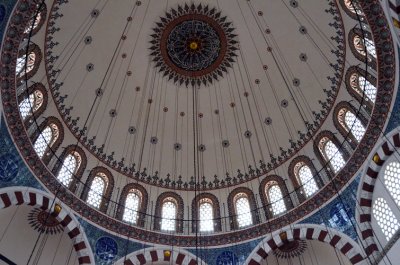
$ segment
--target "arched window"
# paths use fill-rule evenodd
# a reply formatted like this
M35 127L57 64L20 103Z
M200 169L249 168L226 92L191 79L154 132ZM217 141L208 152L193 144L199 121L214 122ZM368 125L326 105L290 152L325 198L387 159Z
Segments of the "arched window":
M57 178L61 183L67 187L69 187L70 183L72 182L73 178L81 164L82 160L81 155L77 152L72 152L66 156L64 160L60 170L58 173Z
M234 198L234 202L238 227L240 228L248 226L253 224L251 210L249 200L246 193L238 193Z
M133 190L130 190L126 197L125 204L125 206L122 220L130 223L135 224L136 224L138 220L139 214L138 214L142 199L142 195L141 192L136 189L131 189Z
M345 8L352 14L353 14L353 18L357 19L357 13L360 16L364 16L364 15L358 2L354 0L343 0Z
M386 238L389 241L398 230L399 228L399 224L397 219L388 205L385 199L381 198L379 198L374 201L372 212L378 224Z
M377 89L374 85L363 76L359 73L355 72L350 77L350 85L353 90L366 100L368 100L374 103L376 99Z
M166 231L175 231L176 229L177 209L177 203L175 199L171 197L167 197L164 201L162 205L161 216L161 230Z
M34 149L39 157L42 159L47 149L53 147L51 146L55 143L59 136L59 129L57 125L53 123L52 123L48 125L41 131L34 144Z
M18 78L22 77L25 73L27 74L31 72L34 69L36 60L36 56L35 52L32 51L28 53L28 58L26 57L26 53L17 58L16 69L16 74L17 78ZM25 66L26 64L26 68Z
M358 34L354 37L353 42L354 46L357 52L363 56L370 56L374 58L376 58L376 51L374 42L372 40L365 36L359 35Z
M300 184L301 184L306 196L309 197L312 195L317 191L318 191L318 187L313 175L310 167L307 165L301 162L300 162L296 164L295 169L295 174Z
M384 183L388 190L390 194L393 198L397 205L400 206L400 163L398 162L390 162L386 167L384 173Z
M271 205L273 215L275 216L280 214L286 211L286 207L281 189L280 188L276 182L270 182L269 185L266 185L266 193L269 201Z
M29 36L31 31L32 31L31 37L32 36L38 32L44 23L46 18L47 12L47 8L45 4L43 3L37 3L36 6L37 10L36 9L33 15L34 15L25 28L24 33L27 36ZM36 11L40 8L40 11L38 12Z
M356 142L360 142L364 135L366 131L365 127L359 118L355 114L353 110L349 105L349 107L345 106L347 107L342 107L338 110L337 117L338 121L340 125L344 130L345 131L345 135L350 132L352 137L353 137Z
M324 137L320 140L319 145L319 149L325 160L330 163L331 166L335 173L336 173L341 169L342 169L345 164L345 161L342 154L339 150L337 146L332 142L332 140L327 137Z
M353 28L349 33L350 47L355 57L363 63L367 62L372 68L376 68L376 63L377 56L376 51L375 44L370 33L364 30L357 28Z
M102 201L102 199L108 184L107 177L102 173L98 173L94 178L91 184L90 188L86 202L90 205L96 208L100 208Z
M204 198L200 200L199 207L199 212L200 228L200 232L210 232L214 231L214 224L213 203L210 199L206 198Z
M19 109L22 119L24 120L29 116L34 113L42 106L43 102L43 94L41 91L37 90L32 93L19 104Z

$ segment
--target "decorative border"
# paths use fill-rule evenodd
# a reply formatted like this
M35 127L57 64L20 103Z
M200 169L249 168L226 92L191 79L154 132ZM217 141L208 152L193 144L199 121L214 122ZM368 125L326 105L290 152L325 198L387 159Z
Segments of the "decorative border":
M55 203L53 204L54 199L50 198L31 188L27 191L26 187L20 190L17 186L10 189L7 188L0 191L0 209L4 209L13 206L25 205L39 208L46 211L50 211L53 217L59 221L61 225L68 233L68 235L73 242L73 246L77 254L79 264L94 264L91 258L91 252L90 247L87 246L87 240L83 231L81 230L80 225L76 220L74 216L72 215L61 205L61 210L59 213L55 212Z
M213 235L205 235L201 237L200 242L196 242L194 236L167 235L141 229L127 225L90 207L68 190L62 187L37 156L33 149L23 125L16 110L18 105L15 87L15 64L18 53L15 49L20 43L24 27L35 9L28 0L20 0L17 4L6 32L2 48L0 70L0 84L4 114L8 129L16 146L34 175L43 183L50 192L56 193L60 199L83 217L104 228L120 235L139 240L159 244L193 247L200 243L203 247L230 244L259 237L303 218L335 195L337 190L343 188L359 169L367 157L371 149L378 139L387 119L393 96L395 81L395 51L389 25L381 6L379 0L362 1L361 5L371 28L376 46L381 48L377 50L379 82L377 86L379 90L370 125L366 132L365 136L343 169L338 173L333 182L329 183L314 196L296 208L279 217L262 224L243 230Z
M270 252L275 250L285 243L285 241L302 240L317 240L328 244L335 248L348 258L351 264L360 264L364 260L364 256L361 251L357 243L338 231L318 225L294 225L285 229L278 234L270 235L265 238L252 252L244 263L247 265L260 265L265 263L262 261L268 258Z

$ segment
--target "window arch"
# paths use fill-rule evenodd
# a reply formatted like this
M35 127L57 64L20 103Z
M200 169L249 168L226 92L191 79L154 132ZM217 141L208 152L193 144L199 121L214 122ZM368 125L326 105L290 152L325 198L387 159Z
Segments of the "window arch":
M366 131L367 120L363 117L361 113L354 108L349 102L339 102L335 108L334 113L334 123L339 132L342 134L345 139L349 142L354 150L363 137Z
M198 195L193 199L192 206L192 213L193 221L192 228L193 232L217 232L221 231L221 220L219 202L215 195L208 193L203 193Z
M299 156L292 160L289 166L288 173L289 176L296 192L300 202L302 202L315 193L324 185L319 173L314 166L310 158L303 156Z
M233 230L255 224L259 223L260 221L255 198L253 192L248 188L244 187L240 187L235 189L231 192L228 197L228 210L230 218L230 224L231 230Z
M177 194L173 192L164 192L158 197L156 203L155 212L154 229L157 230L170 231L174 231L179 233L183 233L183 228L184 208L183 199Z
M31 36L35 35L41 28L46 20L47 12L47 7L45 3L38 2L36 5L36 9L34 13L33 11L33 16L25 28L24 33L28 38L30 34L31 29L32 31L32 32ZM36 11L40 10L39 11L39 12Z
M328 163L329 167L327 168L329 172L336 173L340 171L345 165L349 155L343 144L340 143L338 139L334 136L332 132L328 131L322 131L316 138L314 145L314 149L322 165L326 165Z
M84 190L82 196L82 200L86 201L89 204L93 207L98 209L103 212L106 212L108 207L109 201L111 197L114 185L114 180L110 171L105 168L101 167L97 167L92 169L86 182Z
M37 83L28 88L28 90L24 92L18 97L19 105L19 109L22 120L27 120L31 116L37 117L44 112L47 105L47 101L48 99L46 90L43 84Z
M148 200L148 193L144 187L136 183L130 183L125 186L122 190L119 200L119 204L117 209L116 218L135 225L143 227L145 222Z
M39 126L38 130L34 133L33 138L33 146L38 156L42 159L43 163L47 164L49 162L53 155L60 145L64 137L63 128L59 120L53 117L49 117Z
M16 68L15 72L16 78L18 83L22 82L25 78L25 74L26 74L26 78L29 79L34 75L35 75L38 69L42 59L42 54L40 48L35 44L31 42L29 46L27 51L26 48L21 49L19 52L16 63Z
M377 84L376 78L375 78L364 70L357 66L353 66L348 69L346 76L346 87L348 91L358 102L364 106L368 112L372 112L373 107L376 99L377 91L376 82Z
M375 69L376 69L377 62L376 59L377 57L375 45L371 33L361 29L357 28L353 28L349 33L349 37L350 47L355 57L362 62L367 61L368 65Z
M353 0L341 0L340 3L345 12L352 18L357 20L359 19L362 21L364 21L364 14L361 7L357 1Z
M388 242L398 230L400 226L399 227L399 223L397 219L390 208L385 199L381 198L377 198L374 202L372 209L373 214L378 224L386 238Z
M290 197L289 193L284 180L280 177L276 175L271 176L267 176L261 183L259 192L261 197L266 215L267 218L272 218L294 207Z
M399 207L400 205L400 188L399 190L400 184L400 163L396 161L393 161L388 164L385 168L384 173L384 184L395 202Z
M53 170L53 173L62 184L67 187L74 193L80 180L86 167L87 163L87 159L85 153L82 148L76 145L71 145L66 147L59 158Z

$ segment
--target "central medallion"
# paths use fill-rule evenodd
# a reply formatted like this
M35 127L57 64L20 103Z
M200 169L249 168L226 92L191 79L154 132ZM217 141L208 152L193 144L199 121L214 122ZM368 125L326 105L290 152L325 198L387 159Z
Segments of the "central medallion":
M222 16L220 12L215 9L200 5L196 6L192 5L179 6L165 15L153 30L150 50L156 67L166 76L176 83L188 85L207 85L223 76L234 63L238 44L232 23L227 21L226 17Z

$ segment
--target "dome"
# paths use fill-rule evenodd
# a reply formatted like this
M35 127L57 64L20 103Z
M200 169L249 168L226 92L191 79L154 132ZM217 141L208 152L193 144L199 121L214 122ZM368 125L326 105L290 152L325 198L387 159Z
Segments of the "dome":
M24 163L45 189L79 217L110 233L149 244L197 248L200 236L202 247L215 247L258 239L300 222L326 205L354 181L373 151L387 125L395 99L396 63L394 42L381 5L376 1L353 3L347 0L307 1L226 0L210 1L122 1L72 0L66 1L18 1L6 29L2 48L1 95L5 124ZM279 248L280 257L285 257L294 248L301 256L308 244L298 239ZM372 158L378 162L383 155Z

